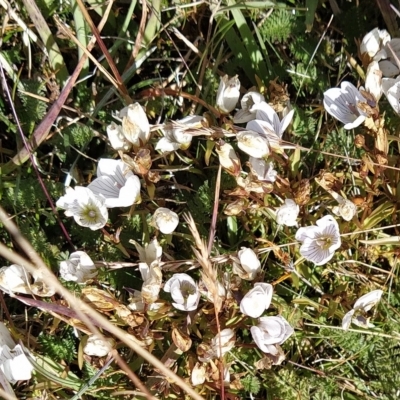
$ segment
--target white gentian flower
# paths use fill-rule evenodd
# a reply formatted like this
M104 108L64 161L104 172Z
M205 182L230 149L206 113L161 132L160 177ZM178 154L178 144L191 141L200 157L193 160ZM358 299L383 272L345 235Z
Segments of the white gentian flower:
M268 317L260 317L258 326L253 326L250 328L252 336L255 342L262 352L270 354L275 355L278 355L278 350L275 345L280 345L283 343L293 334L294 330L285 319L281 316L272 316Z
M357 208L355 204L351 201L343 198L343 200L338 204L340 205L333 207L332 212L336 215L341 216L345 221L349 221L353 219L353 218L357 213Z
M6 293L12 295L14 292L19 293L30 294L31 292L30 285L31 275L26 269L19 265L13 264L13 265L0 268L0 289Z
M344 129L354 129L363 123L367 116L358 106L358 102L368 102L357 89L354 85L349 82L341 82L341 88L331 88L324 93L324 106L327 112L340 121L345 124Z
M273 291L273 285L266 283L255 283L253 288L245 295L241 301L240 306L240 311L245 315L249 316L253 318L257 318L261 316L263 312L269 308L272 299Z
M86 344L83 349L83 352L87 355L92 356L103 357L109 354L115 344L114 340L110 338L103 340L99 338L95 335L91 335L88 339Z
M294 200L290 199L286 199L284 204L277 209L276 214L276 220L279 225L284 225L289 227L293 226L297 226L297 222L296 220L300 211L299 207Z
M240 82L237 76L233 77L229 79L228 75L221 78L219 87L217 92L216 105L219 110L224 113L228 113L232 111L235 107L237 103L240 96Z
M385 57L385 52L381 51L386 44L391 38L389 34L386 30L379 30L377 27L365 35L360 45L360 52L362 59L367 55L369 58L366 63L367 64L373 59L379 61L383 57Z
M190 276L184 273L179 273L174 275L164 284L164 291L171 293L174 303L171 304L179 310L186 311L192 311L197 309L200 298L200 293L196 283Z
M254 280L258 274L261 270L261 264L257 256L253 250L249 248L242 247L238 254L238 259L234 258L233 267L233 272L243 279L248 280Z
M138 103L134 103L124 108L120 111L119 116L122 120L122 130L123 134L128 141L137 147L141 147L146 144L150 137L150 125L146 114L142 106Z
M69 259L60 263L60 274L63 279L67 281L74 281L78 283L85 283L89 279L94 278L97 274L97 270L93 262L89 256L83 251L78 251L70 254Z
M192 116L188 116L180 120L175 121L173 124L165 124L163 131L164 137L159 140L157 144L155 149L161 151L161 153L170 152L175 151L179 149L185 150L189 147L193 137L192 133L186 133L186 130L191 129L203 127L202 123L204 120L203 116L194 115Z
M236 137L238 142L238 146L242 151L251 156L255 158L262 158L267 156L270 152L269 143L267 139L258 133L253 131L243 131L238 133Z
M256 108L256 119L247 123L246 129L259 133L267 138L272 149L278 150L282 148L292 148L294 145L282 145L280 142L284 132L292 120L294 114L294 110L290 110L286 116L281 121L273 108L267 102L261 102L255 106Z
M253 157L249 157L249 161L251 172L256 176L259 181L275 182L278 174L274 167L273 161L268 163L262 159Z
M131 143L127 141L122 132L122 127L113 122L109 125L108 125L106 129L108 137L110 141L111 146L115 149L113 150L129 151L131 147Z
M159 292L161 288L162 280L162 273L158 259L149 264L143 262L139 263L139 270L144 281L141 290L142 300L147 304L152 304L157 301L159 296Z
M130 171L127 165L122 160L104 159L100 159L98 163L97 172L97 178L89 184L88 188L97 195L105 197L105 205L107 208L122 207L127 207L132 205L140 199L140 190L141 186L139 178Z
M151 242L147 244L143 247L140 244L133 240L129 240L131 241L129 242L134 244L139 254L139 258L140 262L143 262L149 264L147 265L151 265L153 261L158 261L161 259L162 253L163 252L162 248L159 244L158 240L155 237Z
M241 109L235 115L233 119L233 123L245 123L250 121L256 118L257 105L262 102L266 102L264 96L258 92L254 91L250 91L244 95L241 101Z
M107 222L108 216L108 211L105 205L105 198L94 193L88 188L77 186L74 189L69 187L66 188L66 195L61 197L56 203L57 207L65 209L65 215L74 217L76 223L81 226L88 227L92 230L97 230L103 228Z
M213 358L217 358L221 357L228 352L234 347L236 340L235 334L233 330L229 328L227 328L220 331L220 333L215 336L211 341L211 347L213 354Z
M341 241L338 223L336 221L332 216L328 215L316 221L316 226L303 227L297 230L295 238L303 244L300 248L300 254L307 260L312 262L316 265L322 265L327 263L333 256L335 252L341 245Z
M381 290L375 290L360 297L355 303L352 310L345 314L342 323L342 329L347 330L352 322L356 325L365 328L374 327L374 324L369 323L369 319L365 318L362 314L367 312L380 301L383 291Z
M400 76L395 79L389 78L384 78L382 81L382 87L383 91L389 102L392 107L397 114L400 114Z
M26 356L21 345L14 345L11 349L8 345L4 345L0 351L0 368L3 373L8 381L13 384L21 380L27 380L31 379L32 372L34 368Z
M155 227L165 234L169 234L173 232L177 227L179 222L179 218L177 214L171 210L167 208L160 207L154 212L153 216L152 221Z

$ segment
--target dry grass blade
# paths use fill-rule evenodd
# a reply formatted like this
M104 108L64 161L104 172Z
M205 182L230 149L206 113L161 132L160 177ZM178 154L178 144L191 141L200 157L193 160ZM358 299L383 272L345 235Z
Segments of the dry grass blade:
M190 214L184 214L184 218L191 232L195 242L197 249L193 247L193 251L195 256L202 268L201 275L202 279L214 302L215 310L216 313L219 313L222 307L222 299L219 293L218 288L218 276L216 268L213 267L210 259L210 255L206 244L204 240L200 238L195 222Z

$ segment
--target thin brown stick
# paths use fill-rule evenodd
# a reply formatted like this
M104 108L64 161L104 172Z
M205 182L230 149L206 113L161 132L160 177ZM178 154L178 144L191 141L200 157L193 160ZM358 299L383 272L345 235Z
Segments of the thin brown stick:
M126 87L112 57L109 52L102 39L99 31L93 22L91 18L82 1L83 0L76 0L83 15L90 28L96 39L100 48L104 55L113 73L119 90L124 99L127 104L131 104L132 100L129 95ZM111 5L114 1L110 0Z
M216 182L215 188L214 205L212 218L209 237L208 244L208 252L211 253L212 247L214 241L216 229L217 218L218 214L219 200L220 193L221 179L221 174L222 168L220 164L219 166Z
M146 1L142 1L142 14L140 23L139 28L132 53L128 62L125 68L126 72L133 64L139 52L142 42L145 29L145 27L147 16L147 5Z
M122 358L116 350L112 350L112 355L120 367L121 369L125 371L127 375L138 389L143 392L143 396L147 398L149 400L157 400L157 398L153 396L143 383L140 380L135 373L131 370L126 362Z

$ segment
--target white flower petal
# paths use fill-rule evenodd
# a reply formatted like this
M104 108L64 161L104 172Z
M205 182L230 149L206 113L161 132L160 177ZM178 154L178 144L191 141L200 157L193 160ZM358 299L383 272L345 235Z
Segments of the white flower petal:
M380 290L374 290L360 297L355 303L353 307L354 310L362 310L365 312L369 311L369 310L379 302L384 291Z
M119 114L119 117L122 118L122 130L123 134L127 140L135 146L139 147L145 145L149 139L150 135L150 127L148 119L146 114L142 106L138 103L134 103L122 109Z
M97 175L98 177L87 187L97 195L105 197L105 205L107 208L122 207L127 207L134 204L140 196L140 189L141 187L139 178L131 172L122 160L105 159L101 159L98 164Z
M0 357L0 367L7 379L10 383L14 383L20 380L27 380L31 379L31 375L34 368L24 353L21 345L15 346L12 350L6 345L2 347Z
M159 229L162 233L166 234L170 234L175 230L179 223L179 219L178 215L174 212L167 208L160 207L154 212L152 220L157 229Z
M342 322L342 329L344 330L348 330L352 321L352 320L355 310L350 310L349 312L344 315Z
M226 74L225 76L221 78L220 83L217 94L216 105L222 112L227 113L231 112L235 107L237 103L240 96L240 82L236 76L230 79Z
M237 136L238 143L238 147L244 152L253 157L258 158L262 158L266 156L270 153L268 141L256 132L250 131L241 131Z
M276 220L279 225L293 226L297 226L297 218L300 211L300 207L296 204L294 200L290 199L286 199L285 204L278 208L276 212Z

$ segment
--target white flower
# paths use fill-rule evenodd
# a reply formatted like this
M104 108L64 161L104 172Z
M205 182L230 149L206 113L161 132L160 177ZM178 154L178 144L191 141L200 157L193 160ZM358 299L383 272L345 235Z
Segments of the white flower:
M72 252L68 260L60 262L60 274L63 279L67 281L74 281L78 283L85 283L89 279L93 278L97 275L97 271L95 266L93 262L89 256L84 252L82 251Z
M121 160L105 159L100 159L97 170L97 177L88 187L92 192L99 196L103 196L105 199L105 205L107 208L131 206L140 199L140 190L141 186L139 178L130 171L125 163Z
M349 82L342 82L341 88L331 88L324 93L324 106L327 112L340 121L345 124L344 129L352 129L357 127L365 121L367 115L358 107L358 102L368 102L357 89L354 85Z
M296 204L294 200L290 199L286 199L284 204L277 209L276 214L276 220L279 225L285 225L289 227L293 226L297 226L297 222L296 220L300 211L300 207Z
M387 42L390 41L390 37L389 33L385 30L379 30L377 27L365 35L360 45L360 53L362 58L368 55L369 59L366 63L367 65L372 58L378 61L384 56L384 52L379 52Z
M109 125L108 125L106 129L108 137L110 141L111 146L116 150L127 151L131 148L131 143L127 141L122 132L122 127L113 122Z
M139 268L143 281L144 281L141 290L142 300L147 304L151 304L155 303L158 299L161 286L162 282L162 272L158 260L155 260L149 265L143 262L139 263Z
M284 132L293 118L294 110L289 111L287 115L281 121L273 108L267 102L261 102L256 106L256 119L250 122L246 125L246 129L259 133L267 138L272 148L278 150L285 147L292 148L294 145L282 145L280 142Z
M384 78L382 81L382 87L383 91L389 102L392 107L397 114L400 114L400 76L395 79L389 78Z
M108 211L105 205L105 198L97 195L88 188L77 186L74 189L69 187L66 188L66 195L61 197L56 203L57 207L65 209L65 215L74 217L76 223L81 226L88 227L92 230L95 230L103 228L107 222L108 216Z
M95 335L91 335L88 339L86 345L84 346L83 351L86 355L92 356L103 357L107 355L112 349L115 344L114 340L110 338L105 340L103 340L99 338Z
M21 293L30 294L31 292L30 285L31 275L21 266L14 264L10 266L1 267L0 272L0 289L8 294L13 294L14 292Z
M253 326L250 328L252 336L255 342L262 352L274 355L278 354L278 350L275 345L279 345L283 343L293 334L294 330L285 319L281 316L273 316L269 317L260 317L258 326Z
M260 103L266 101L263 95L259 93L254 91L250 91L244 95L241 101L241 109L235 115L233 119L233 123L245 123L250 121L256 118L256 106Z
M173 232L177 227L179 222L179 218L177 214L171 210L167 208L160 207L154 212L153 216L152 221L155 227L165 234L169 234Z
M192 140L193 135L185 131L189 129L199 128L203 126L202 123L205 119L201 116L193 115L195 116L188 116L180 120L176 121L172 124L165 124L165 128L163 129L164 137L159 140L157 144L155 149L161 151L162 153L175 151L179 149L184 150L188 148Z
M353 219L353 218L357 213L357 208L355 204L352 201L342 198L344 200L340 201L339 205L334 207L331 211L336 215L341 216L345 221L349 221Z
M240 309L243 314L249 316L253 318L257 318L261 316L263 312L269 308L272 299L273 291L273 285L266 283L255 283L253 288L245 295L241 301L240 305Z
M378 102L382 94L382 71L380 70L378 62L374 61L369 64L366 75L365 84L365 90L372 94L376 100Z
M179 273L174 275L164 284L164 291L171 293L174 302L173 306L179 310L186 311L192 311L197 309L200 298L200 293L196 283L190 276L184 273Z
M140 262L142 262L146 263L150 266L154 261L158 261L161 259L162 253L162 248L159 244L157 239L155 237L151 242L147 244L143 247L140 244L133 240L129 240L131 241L129 242L134 244L139 254L139 258Z
M300 254L306 259L313 262L316 265L321 265L325 264L333 257L334 253L341 245L341 241L338 223L336 221L332 216L328 215L316 221L317 226L301 227L296 233L296 240L302 242L302 246L300 248Z
M123 134L127 140L135 146L140 147L146 144L149 139L150 135L150 127L148 119L146 114L142 106L138 103L134 103L122 109L119 114L119 117L122 118L122 130Z
M242 151L255 158L261 158L265 157L270 153L269 144L268 140L262 136L258 133L253 131L243 131L238 133L236 137L238 142L238 146Z
M235 107L237 103L240 96L240 82L237 76L233 77L230 80L227 74L221 78L219 87L217 92L216 105L219 110L224 113L228 113L232 111Z
M8 345L4 345L1 349L0 354L0 368L3 373L8 381L13 384L21 380L27 380L31 379L32 372L34 368L26 356L21 345L11 346L14 348L10 348Z
M261 264L257 256L253 250L249 248L242 247L238 254L238 259L234 259L233 266L233 272L243 279L248 280L254 280L258 274L261 270Z
M274 168L273 162L267 163L265 160L253 157L249 157L249 162L251 171L257 178L260 181L275 182L278 173Z
M24 353L24 348L20 345L16 345L4 323L0 322L0 369L8 381L13 384L17 381L22 380L27 380L31 378L31 374L34 368Z
M342 323L342 329L347 330L352 322L358 326L365 328L374 327L374 324L369 323L369 319L365 318L362 314L367 312L380 301L383 291L381 290L374 290L360 297L355 303L352 310L345 314Z

